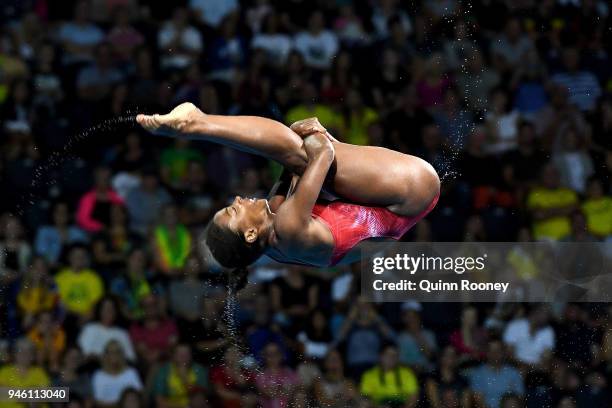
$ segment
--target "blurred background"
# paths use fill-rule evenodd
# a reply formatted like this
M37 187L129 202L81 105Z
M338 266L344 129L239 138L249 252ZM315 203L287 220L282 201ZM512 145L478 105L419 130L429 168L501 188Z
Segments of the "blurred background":
M236 297L228 297L224 275L191 252L210 216L236 194L264 198L280 169L265 160L207 143L167 139L144 134L131 122L137 112L166 112L180 102L191 101L207 113L261 115L288 123L316 115L336 138L350 143L380 145L425 158L438 170L444 183L437 209L403 238L409 241L600 241L612 238L611 172L612 168L612 25L609 2L596 0L412 0L181 0L153 2L134 0L3 0L0 4L0 327L0 386L24 387L47 385L70 386L71 407L484 407L608 407L612 366L612 309L606 304L507 304L365 303L359 296L359 266L319 270L275 264L264 258L251 269L250 284ZM528 258L519 256L511 263L518 273L534 273Z

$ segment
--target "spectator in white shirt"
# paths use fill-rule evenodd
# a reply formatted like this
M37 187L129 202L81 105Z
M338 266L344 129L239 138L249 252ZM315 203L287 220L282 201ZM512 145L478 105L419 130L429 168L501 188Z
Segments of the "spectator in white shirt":
M79 334L77 342L84 355L88 357L100 358L110 342L115 342L122 348L123 354L128 360L133 361L136 357L133 346L128 333L126 330L116 325L118 306L116 302L113 298L104 298L98 303L96 313L96 319L86 324Z
M555 346L555 334L553 329L549 324L549 312L547 306L540 305L531 310L527 318L521 318L512 320L507 326L503 335L503 340L513 352L514 358L520 362L531 365L539 365L544 361Z
M567 89L569 93L569 101L582 111L591 111L595 108L596 103L602 92L598 79L594 74L586 70L580 70L580 57L578 49L570 47L563 50L563 62L566 70L552 76L551 81Z
M183 69L190 65L202 51L203 47L202 37L199 31L188 23L187 9L179 7L174 12L172 19L164 24L163 28L158 32L158 44L159 48L162 53L161 64L163 69Z
M316 11L310 16L307 31L303 31L297 34L294 39L294 46L303 56L306 64L312 68L319 69L325 69L330 67L333 59L337 52L339 47L338 40L336 34L329 30L325 29L325 21L322 12Z
M72 20L63 24L60 28L58 34L59 39L62 43L65 51L64 62L67 64L87 62L92 61L94 48L104 40L105 36L103 31L94 24L90 22L89 15L89 6L87 1L78 1L74 10L74 16Z
M500 73L515 69L522 61L529 51L533 48L533 44L530 38L523 34L520 20L516 18L510 18L506 24L504 32L501 36L494 40L491 48L494 64Z
M265 51L269 63L279 66L283 66L292 48L292 44L289 35L278 32L279 16L274 13L269 13L264 20L263 25L263 30L259 33L255 34L251 42L251 49L261 49Z
M121 345L116 341L112 340L105 347L101 360L101 368L95 371L92 378L92 389L95 402L98 406L104 406L113 405L118 403L124 391L131 388L142 391L143 385L138 373L135 369L127 365L125 359Z

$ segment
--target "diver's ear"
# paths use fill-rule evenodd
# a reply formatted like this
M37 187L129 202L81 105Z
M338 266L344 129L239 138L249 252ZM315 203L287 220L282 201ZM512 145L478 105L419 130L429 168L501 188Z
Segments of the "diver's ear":
M258 237L258 232L256 228L252 227L247 229L244 233L244 237L246 242L250 244L256 242L256 241Z

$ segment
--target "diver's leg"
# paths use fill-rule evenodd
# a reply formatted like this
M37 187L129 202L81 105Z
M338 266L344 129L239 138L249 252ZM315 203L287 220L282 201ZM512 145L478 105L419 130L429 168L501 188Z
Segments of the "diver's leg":
M296 174L302 174L306 167L308 160L302 145L303 141L297 134L281 123L267 118L251 116L233 116L211 115L206 114L190 103L183 103L172 110L168 115L138 115L136 119L138 123L151 132L157 134L211 141L243 151L259 155L278 162Z
M334 145L336 158L329 181L329 188L339 196L360 204L376 206L384 206L401 215L414 215L427 208L439 190L439 180L433 168L421 159L380 147L360 146L337 142ZM167 115L138 115L137 120L146 129L155 133L184 137L192 136L222 144L269 158L278 162L293 172L302 175L308 162L301 137L284 125L274 120L251 116L226 116L205 114L190 103L180 105Z

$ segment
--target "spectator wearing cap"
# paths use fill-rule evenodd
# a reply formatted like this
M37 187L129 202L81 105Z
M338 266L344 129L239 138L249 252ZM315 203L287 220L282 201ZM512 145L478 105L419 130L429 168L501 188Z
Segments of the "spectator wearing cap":
M515 359L522 363L532 365L539 365L546 361L555 346L555 332L548 322L549 318L549 312L546 306L541 305L533 308L529 313L528 318L517 318L508 323L503 334L503 341L511 351Z
M428 371L432 368L430 359L437 350L437 345L435 336L433 332L423 327L420 316L421 306L418 302L404 302L401 307L402 311L401 317L403 326L402 330L398 333L397 342L400 362L407 366L413 367L418 370Z
M208 373L205 368L192 360L192 353L188 344L180 343L175 346L172 355L171 360L167 363L161 366L155 375L153 382L153 393L158 407L162 407L167 408L188 406L191 395L199 391L204 391L209 389L208 378Z
M408 367L400 365L399 360L399 355L397 347L393 345L384 346L380 354L380 360L378 364L365 372L361 378L360 388L361 394L369 398L379 405L395 407L410 408L416 407L418 401L419 391L419 386L417 378L413 371Z
M49 386L50 380L43 367L33 365L36 354L34 345L28 338L21 338L15 343L12 362L13 363L4 365L0 369L0 387L4 387L12 389L22 389ZM2 406L8 408L18 408L23 406L20 403L8 401L3 401Z
M519 371L513 366L504 363L504 350L503 343L498 340L493 340L488 343L486 362L470 370L468 374L470 385L475 394L475 401L482 406L489 408L494 408L498 407L504 395L508 393L515 393L518 395L524 395L525 389L523 379Z

